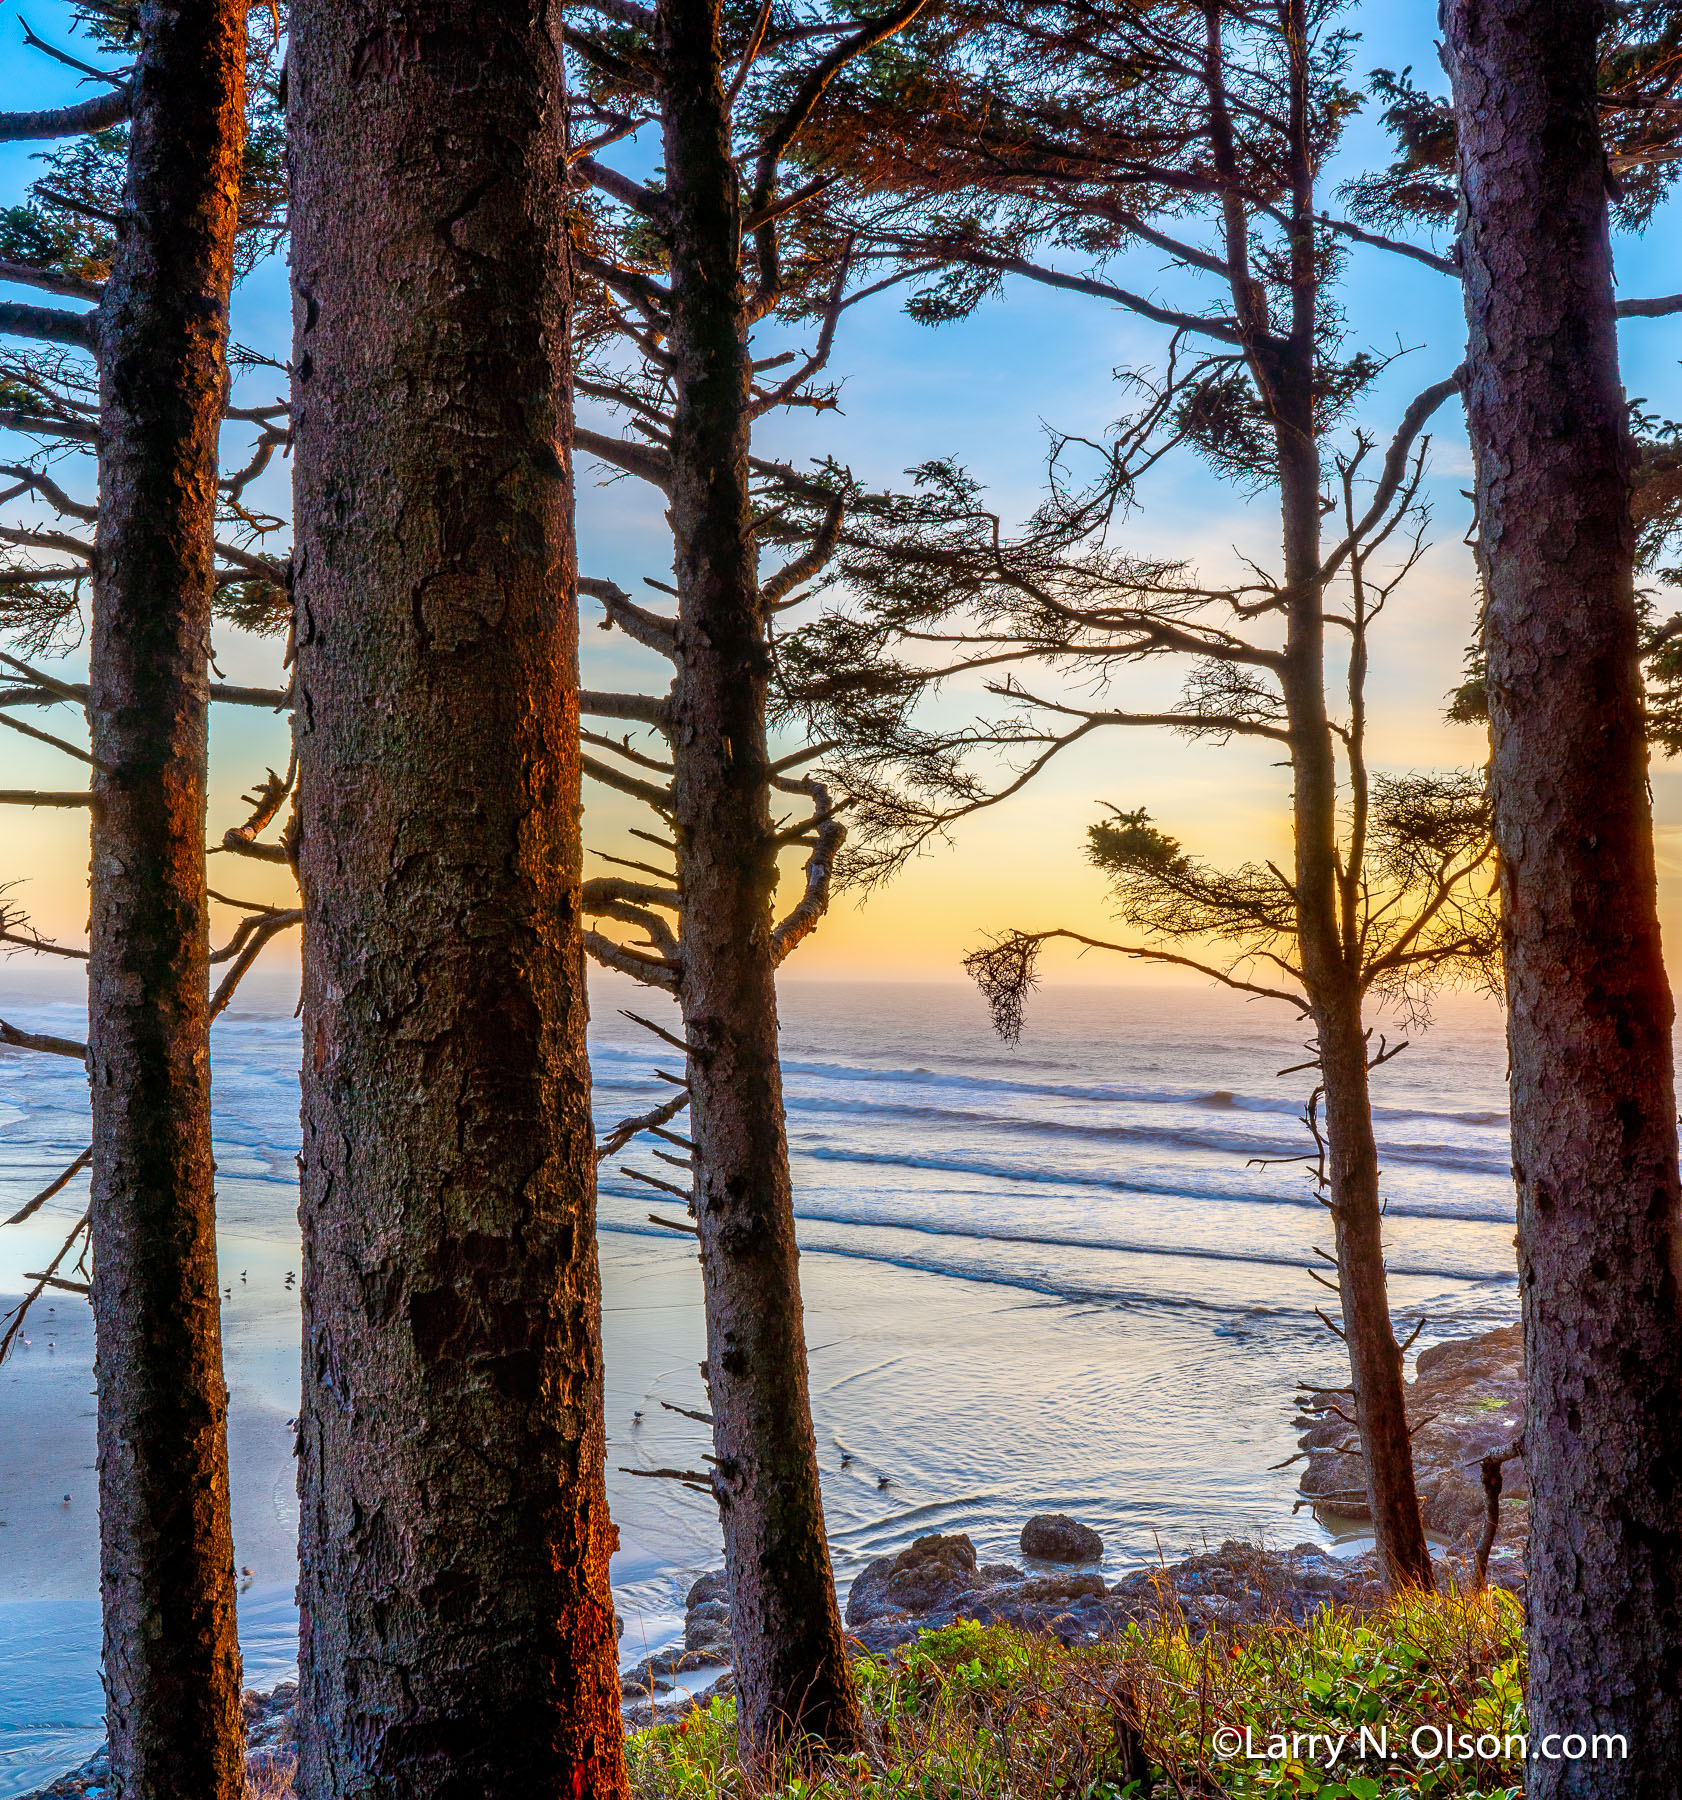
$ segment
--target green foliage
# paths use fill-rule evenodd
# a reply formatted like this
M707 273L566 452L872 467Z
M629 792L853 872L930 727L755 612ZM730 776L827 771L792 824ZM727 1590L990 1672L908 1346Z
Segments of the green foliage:
M1682 15L1671 0L1631 0L1606 8L1599 74L1602 99L1602 132L1613 170L1610 192L1616 224L1629 231L1644 228L1676 179L1677 115L1669 108L1677 56L1682 44ZM1385 105L1378 118L1395 141L1398 156L1386 169L1366 174L1347 184L1342 191L1355 216L1393 232L1414 225L1444 228L1453 222L1458 205L1455 128L1447 95L1432 95L1414 83L1410 67L1398 73L1378 68L1369 77L1371 93Z
M1148 813L1143 807L1128 813L1112 807L1112 818L1088 827L1088 860L1097 868L1116 875L1138 871L1154 874L1180 873L1188 865L1179 843L1150 824Z
M637 1800L734 1800L773 1794L792 1800L1123 1800L1138 1789L1122 1777L1126 1737L1139 1732L1158 1793L1222 1793L1236 1800L1314 1796L1316 1800L1517 1800L1523 1769L1511 1739L1524 1733L1522 1609L1508 1594L1408 1596L1369 1620L1327 1609L1305 1626L1272 1624L1197 1637L1174 1615L1109 1644L1068 1650L1045 1638L964 1622L924 1635L893 1658L857 1664L869 1742L863 1755L823 1766L798 1754L749 1779L736 1762L733 1701L725 1699L629 1740L628 1761ZM1449 1761L1412 1753L1409 1740L1420 1727L1501 1739L1497 1754ZM1249 1732L1258 1757L1222 1755L1216 1734ZM1305 1754L1266 1755L1269 1739L1294 1736ZM1388 1756L1370 1750L1381 1730L1388 1732ZM1348 1740L1334 1762L1324 1746L1339 1737ZM1372 1734L1366 1756L1359 1754L1361 1728Z
M1410 65L1397 74L1387 69L1375 69L1370 78L1372 92L1386 103L1379 120L1396 141L1399 156L1386 170L1362 176L1343 190L1357 218L1391 230L1417 222L1439 226L1451 223L1457 210L1456 145L1452 110L1446 98L1431 95L1414 84Z

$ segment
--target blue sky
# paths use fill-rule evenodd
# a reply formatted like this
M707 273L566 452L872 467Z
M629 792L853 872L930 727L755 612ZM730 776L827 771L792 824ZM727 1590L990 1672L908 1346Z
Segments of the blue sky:
M972 822L864 905L845 900L798 956L799 974L950 975L982 931L1008 925L1108 928L1104 894L1079 852L1100 800L1145 806L1191 848L1223 862L1287 849L1284 776L1264 750L1193 745L1163 733L1133 733L1097 741L1012 805ZM968 321L931 330L909 321L889 294L849 313L831 367L843 379L842 412L766 422L760 445L782 457L837 456L869 483L890 484L923 459L955 454L969 466L1007 521L1021 520L1036 504L1044 472L1045 426L1099 436L1121 408L1115 369L1160 361L1165 339L1159 329L1092 300L1015 283ZM1371 686L1376 760L1389 769L1478 764L1485 753L1479 732L1442 723L1443 695L1454 685L1472 620L1471 564L1464 542L1470 467L1460 414L1450 405L1438 413L1431 464L1432 550L1386 615ZM1405 350L1363 404L1362 419L1384 435L1413 393L1455 367L1464 335L1459 295L1451 280L1381 251L1355 251L1342 295L1354 345ZM1267 495L1249 502L1188 456L1175 457L1152 477L1118 540L1133 550L1188 558L1212 573L1230 565L1235 546L1274 562L1278 527ZM577 495L581 567L634 588L668 572L670 548L652 493L629 481L603 485L600 470L581 457ZM84 915L85 841L73 816L11 813L1 834L0 879L28 874L23 896L44 927L77 931ZM1364 6L1354 70L1411 65L1422 84L1441 90L1431 4ZM212 835L239 817L238 794L286 749L278 722L243 711L216 724ZM1682 319L1625 323L1625 385L1668 416L1682 416ZM75 78L23 48L17 13L0 13L0 106L45 105L76 96ZM285 271L278 259L253 273L236 298L235 339L281 357L291 336ZM1642 236L1617 245L1623 293L1667 293L1682 288L1673 206ZM1653 773L1668 937L1682 936L1682 773L1660 764ZM660 674L646 654L594 629L600 611L584 605L586 684L656 686ZM220 665L233 680L275 681L275 646L219 635ZM10 738L0 750L7 785L64 783L62 761ZM1389 157L1389 145L1369 115L1351 129L1327 185ZM1130 259L1128 281L1169 298L1191 290L1154 255ZM592 795L588 840L611 850L629 815ZM21 197L33 146L0 146L0 194ZM257 500L283 512L287 472L277 463ZM30 11L36 29L63 42L63 6ZM941 703L948 717L973 707L978 696L957 689ZM263 888L265 871L241 868L241 893ZM1086 964L1080 978L1121 979L1125 970ZM271 395L278 377L260 370L246 390Z

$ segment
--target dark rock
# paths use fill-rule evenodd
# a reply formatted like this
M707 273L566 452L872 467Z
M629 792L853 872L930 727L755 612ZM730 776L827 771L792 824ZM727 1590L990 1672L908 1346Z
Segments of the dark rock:
M674 1646L649 1656L621 1675L621 1696L627 1700L647 1700L672 1691L674 1677L697 1669L717 1666L721 1656L710 1650L697 1651Z
M728 1579L724 1569L703 1574L692 1584L685 1597L685 1610L690 1609L706 1601L718 1600L728 1602Z
M865 1624L887 1613L927 1614L938 1610L981 1583L974 1545L967 1535L928 1535L919 1538L897 1556L877 1559L856 1578L849 1593L845 1620L850 1627Z
M1029 1519L1020 1533L1020 1549L1023 1556L1043 1561L1078 1564L1099 1561L1103 1553L1103 1542L1098 1533L1063 1514L1041 1514Z
M23 1797L22 1800L81 1800L91 1789L108 1790L111 1778L107 1748L103 1745L80 1768L45 1787Z
M657 1725L674 1723L686 1717L693 1708L707 1706L713 1698L734 1692L734 1674L727 1669L716 1681L698 1692L670 1698L656 1697L651 1700L645 1696L638 1702L624 1707L623 1714L627 1731L639 1731Z
M732 1649L730 1611L722 1599L708 1599L688 1608L685 1624L685 1649L691 1652L704 1652L729 1657Z
M1517 1324L1473 1337L1446 1341L1421 1351L1406 1397L1422 1516L1428 1531L1464 1558L1473 1552L1487 1519L1480 1460L1510 1446L1522 1427L1525 1405L1522 1328ZM1326 1496L1325 1510L1357 1519L1370 1518L1362 1489L1364 1477L1355 1431L1337 1412L1350 1413L1348 1395L1322 1389L1308 1394L1299 1446L1310 1452L1300 1491L1309 1496ZM1490 1580L1520 1586L1528 1517L1528 1482L1521 1457L1504 1464L1499 1531L1490 1563Z
M246 1770L248 1779L256 1783L267 1777L266 1791L280 1792L296 1764L296 1753L293 1744L294 1712L297 1694L296 1683L285 1682L266 1694L246 1689L242 1695L242 1710L247 1736ZM111 1792L111 1774L107 1747L103 1745L79 1768L22 1800L101 1800Z

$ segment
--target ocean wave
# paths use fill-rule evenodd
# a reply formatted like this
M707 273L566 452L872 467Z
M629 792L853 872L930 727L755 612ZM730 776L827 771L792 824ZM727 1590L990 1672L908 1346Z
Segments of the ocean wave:
M1126 1191L1181 1193L1184 1189L1140 1184L1107 1174L1037 1165L1028 1167L983 1158L914 1151L864 1151L830 1145L807 1145L792 1137L791 1149L819 1160L859 1162L992 1176L1002 1180L1116 1188ZM1078 1134L1120 1144L1142 1144L1175 1149L1222 1152L1250 1158L1285 1161L1305 1158L1304 1145L1270 1145L1253 1140L1223 1141L1213 1136L1127 1127L1073 1128ZM1455 1173L1502 1176L1507 1173L1508 1163L1465 1156L1416 1154L1415 1147L1381 1145L1381 1160L1432 1167ZM1006 1129L1002 1123L996 1126L984 1116L948 1115L937 1122ZM1439 1213L1427 1211L1413 1216L1456 1218L1480 1216L1466 1209ZM1236 1197L1272 1200L1284 1198L1271 1192ZM1512 1218L1511 1211L1487 1216ZM914 1114L918 1122L937 1123Z
M1076 1249L1121 1255L1177 1258L1303 1270L1307 1265L1305 1255L1248 1251L1020 1231L972 1224L944 1223L923 1219L858 1214L797 1203L796 1219L867 1229L884 1228L910 1231L930 1236L1035 1248ZM1482 1270L1389 1261L1386 1268L1391 1276L1433 1278L1487 1284L1517 1281L1516 1269Z
M1221 1300L1200 1295L1097 1283L999 1264L987 1267L881 1245L808 1241L801 1246L802 1255L821 1254L891 1266L989 1286L1006 1287L1074 1305L1157 1312L1218 1320L1217 1330L1253 1321L1252 1327L1270 1325L1323 1332L1312 1302L1301 1306L1281 1302L1260 1304L1252 1299ZM602 1218L598 1225L603 1232L670 1243L673 1233L633 1221ZM1475 1287L1474 1279L1453 1274L1442 1278Z
M1129 1085L1030 1082L1001 1075L977 1075L918 1066L906 1068L785 1059L783 1074L811 1075L827 1080L851 1082L889 1082L1001 1093L1032 1098L1065 1098L1104 1104L1181 1105L1219 1110L1300 1116L1303 1107L1301 1099L1243 1093L1232 1089L1150 1087ZM1509 1121L1504 1109L1450 1110L1416 1107L1376 1105L1373 1110L1375 1119L1430 1121L1478 1127L1505 1127Z

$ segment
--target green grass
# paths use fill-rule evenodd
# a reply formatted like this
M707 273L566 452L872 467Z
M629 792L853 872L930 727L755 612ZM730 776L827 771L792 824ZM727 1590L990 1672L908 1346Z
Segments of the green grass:
M1120 1748L1127 1727L1141 1731L1158 1795L1316 1796L1316 1800L1392 1800L1399 1796L1513 1800L1522 1792L1522 1757L1514 1744L1490 1745L1523 1732L1521 1613L1511 1596L1494 1593L1410 1598L1367 1620L1326 1610L1306 1626L1270 1625L1193 1640L1181 1619L1133 1630L1119 1642L1070 1651L1042 1638L964 1623L926 1634L895 1659L858 1664L869 1742L864 1755L825 1768L809 1758L749 1777L736 1762L733 1702L725 1698L630 1740L628 1754L636 1800L748 1800L751 1795L790 1800L1120 1800L1139 1791L1123 1779ZM1455 1760L1413 1753L1408 1740L1421 1728L1469 1735L1497 1753ZM1259 1758L1222 1755L1217 1734L1247 1729ZM1372 1747L1387 1727L1390 1753L1357 1758L1362 1726ZM1304 1739L1280 1758L1268 1754L1270 1738ZM1323 1740L1342 1736L1349 1742L1333 1764Z

